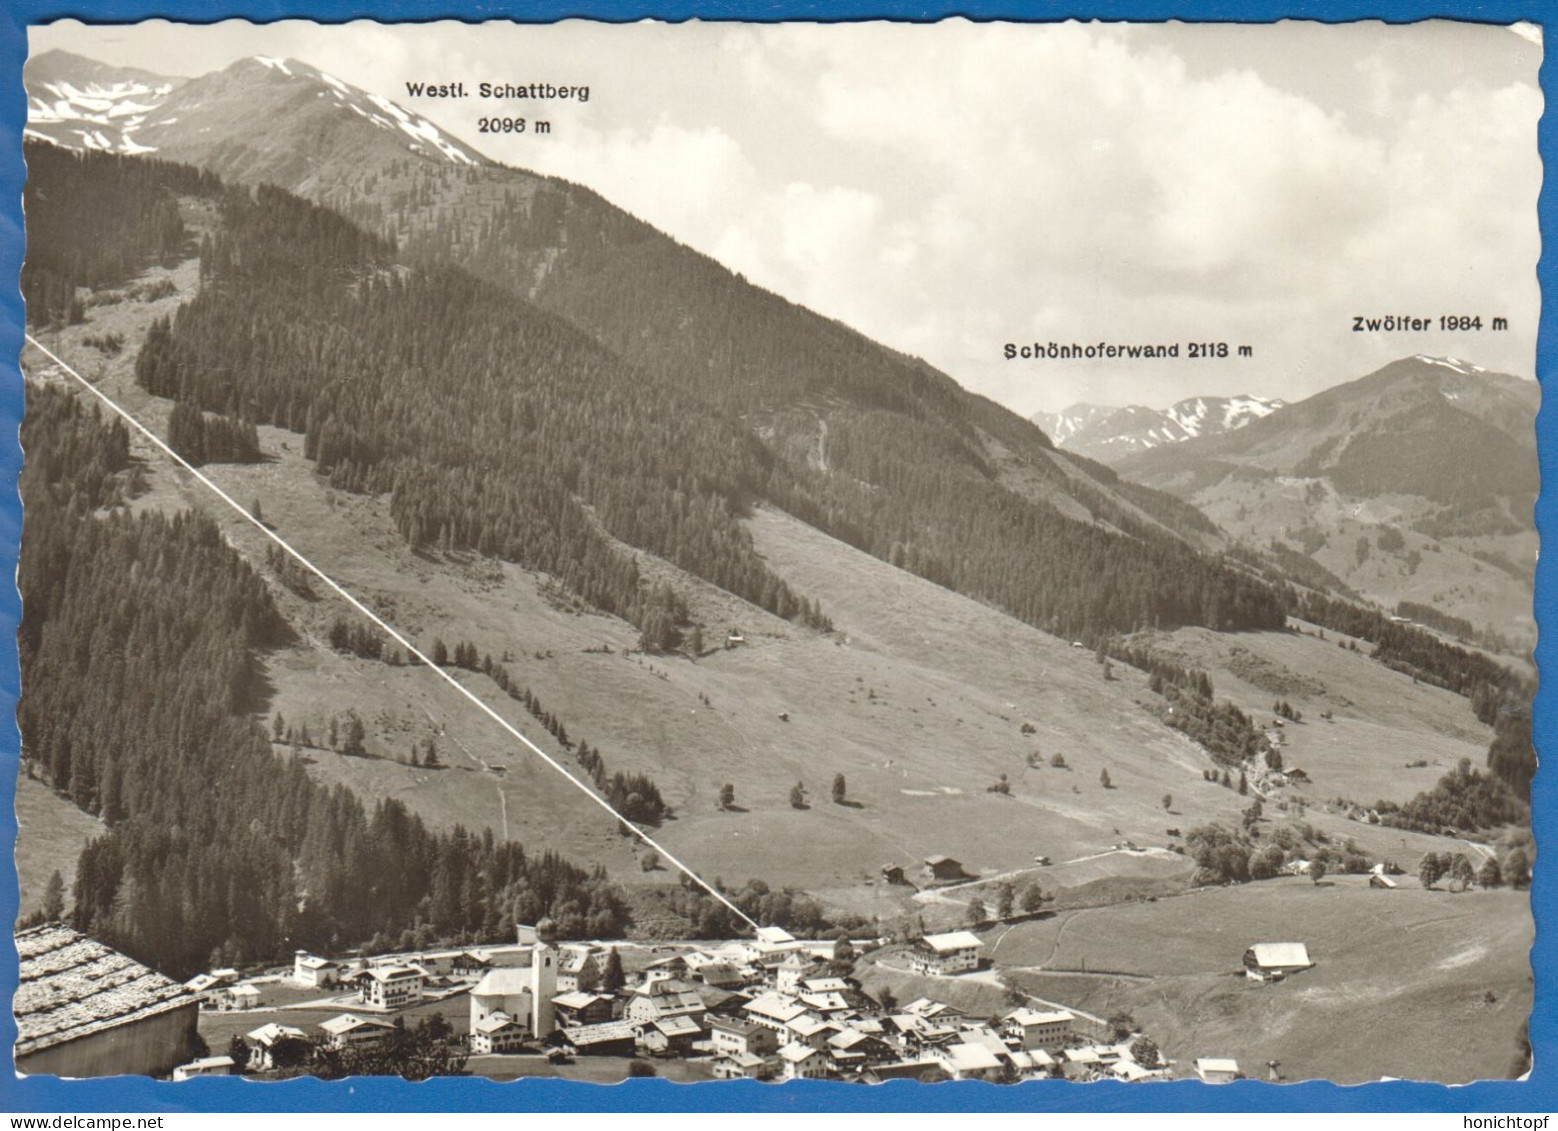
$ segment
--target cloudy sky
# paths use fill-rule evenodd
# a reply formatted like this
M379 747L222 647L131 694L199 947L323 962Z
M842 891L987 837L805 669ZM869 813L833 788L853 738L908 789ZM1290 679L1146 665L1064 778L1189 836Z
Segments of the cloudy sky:
M32 51L57 47L166 74L196 75L255 53L298 58L403 103L500 161L577 180L757 282L929 362L1024 414L1083 401L1161 406L1188 395L1248 392L1294 400L1413 352L1453 355L1512 373L1535 371L1540 34L1471 24L1059 25L597 25L573 21L551 26L315 24L93 27L65 23L32 30ZM1003 345L1036 342L1222 342L1253 347L1254 357L1211 362L1006 362ZM533 105L407 98L406 80L589 85L590 101ZM1505 316L1509 332L1356 334L1353 315ZM552 135L500 139L476 134L476 118L496 111L550 119Z

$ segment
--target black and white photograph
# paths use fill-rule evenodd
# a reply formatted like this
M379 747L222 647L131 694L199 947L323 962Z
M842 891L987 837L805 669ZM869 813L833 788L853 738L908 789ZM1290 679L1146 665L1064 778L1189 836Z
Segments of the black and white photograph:
M49 23L28 29L19 664L17 1072L53 1076L751 1081L1360 1082L1518 1080L1530 1070L1536 427L1542 29L1526 24L968 22L921 23Z

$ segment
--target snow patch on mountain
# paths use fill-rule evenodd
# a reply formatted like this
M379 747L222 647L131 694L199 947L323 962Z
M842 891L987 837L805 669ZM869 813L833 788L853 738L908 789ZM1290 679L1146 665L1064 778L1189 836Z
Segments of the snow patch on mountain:
M156 84L132 79L105 83L83 79L80 83L62 79L27 85L28 120L35 128L26 131L29 136L58 143L73 138L75 148L120 152L130 154L153 152L155 148L136 142L134 135L146 118L174 88L172 83Z
M1179 402L1167 410L1167 415L1184 430L1188 437L1233 430L1269 414L1284 404L1281 400L1242 395L1223 398L1196 398Z
M1449 369L1461 375L1486 372L1484 368L1461 360L1452 356L1438 357L1422 354L1414 355L1415 360L1428 364Z

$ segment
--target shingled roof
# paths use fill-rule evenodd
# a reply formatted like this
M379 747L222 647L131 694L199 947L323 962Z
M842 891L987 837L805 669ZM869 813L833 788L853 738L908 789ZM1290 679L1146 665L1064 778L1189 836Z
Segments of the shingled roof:
M17 1058L120 1025L198 1004L198 998L179 983L64 925L49 924L16 933L15 942L19 956L19 984L12 1004L19 1033L15 1051Z

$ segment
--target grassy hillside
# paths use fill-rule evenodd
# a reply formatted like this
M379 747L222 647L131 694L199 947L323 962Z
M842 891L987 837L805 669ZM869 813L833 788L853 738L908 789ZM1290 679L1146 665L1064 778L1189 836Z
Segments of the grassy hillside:
M15 808L18 830L15 860L19 889L18 918L41 908L49 876L58 869L64 881L68 909L77 861L85 844L103 831L103 823L56 794L43 783L22 773L16 783Z
M1248 1074L1264 1079L1267 1060L1279 1060L1285 1080L1323 1078L1352 1084L1387 1076L1460 1082L1510 1076L1519 1032L1532 1004L1532 982L1527 951L1533 936L1527 893L1423 891L1408 877L1396 891L1371 890L1360 877L1338 877L1317 887L1300 877L1208 890L1177 898L1058 915L1006 931L992 949L1000 964L1019 968L1013 984L1039 996L1059 995L1099 1015L1130 1012L1186 1074L1196 1056L1233 1056ZM1275 985L1245 979L1240 962L1247 945L1271 941L1305 941L1316 966ZM1139 977L1052 976L1028 967L1134 973Z
M1304 553L1346 586L1392 609L1403 601L1429 605L1504 637L1515 650L1535 642L1535 621L1532 603L1537 540L1528 510L1507 501L1481 511L1480 525L1458 535L1433 523L1441 508L1411 494L1393 494L1358 497L1342 493L1325 478L1277 477L1227 477L1195 490L1186 496L1233 539L1264 550L1274 539L1294 553Z

